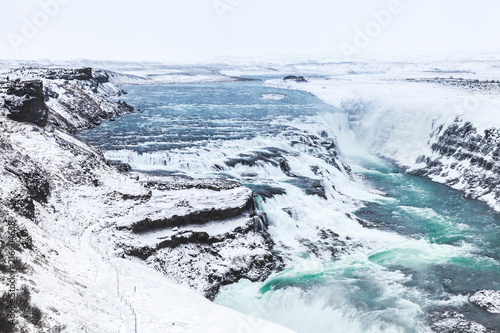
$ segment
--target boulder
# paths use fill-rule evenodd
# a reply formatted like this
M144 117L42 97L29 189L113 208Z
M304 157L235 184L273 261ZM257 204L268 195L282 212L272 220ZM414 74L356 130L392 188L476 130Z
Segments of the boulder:
M119 160L107 160L107 164L117 169L118 171L123 172L129 172L133 169L132 168L130 165L130 164L123 162ZM112 117L111 120L112 118L114 122L114 120Z
M296 76L290 75L285 77L284 76L284 80L293 80L300 83L304 83L308 81L302 76Z
M469 296L468 300L473 304L478 306L490 313L500 314L500 291L488 290L482 290L476 292Z

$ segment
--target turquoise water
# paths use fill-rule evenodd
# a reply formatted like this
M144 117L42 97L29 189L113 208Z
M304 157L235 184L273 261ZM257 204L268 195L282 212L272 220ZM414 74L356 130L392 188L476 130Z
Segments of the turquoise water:
M215 140L235 140L254 137L261 134L274 135L283 132L287 128L274 123L278 120L289 120L301 116L311 115L330 109L329 105L314 103L316 97L302 92L289 92L285 102L260 98L262 93L278 93L282 90L262 87L260 80L241 83L199 84L156 86L152 85L142 86L128 86L125 90L129 93L125 97L126 101L143 112L135 113L116 118L115 122L104 122L99 128L80 132L79 137L105 150L130 149L141 152L196 146Z
M480 289L500 289L500 216L483 203L464 198L460 193L428 180L408 175L388 161L377 158L356 145L355 134L350 130L346 114L303 92L264 87L261 82L240 82L236 83L125 87L127 101L142 112L123 116L96 128L78 133L79 137L102 149L107 157L128 162L137 170L184 174L195 177L216 176L233 178L254 189L265 189L271 194L256 199L269 218L269 230L286 264L286 269L262 282L243 281L223 288L215 301L243 312L279 323L300 332L428 332L431 315L445 311L456 311L492 329L500 330L500 318L469 304L466 295ZM308 139L312 136L333 139L343 155L336 165L330 161L333 157ZM281 101L261 98L266 93L281 93L287 95ZM354 217L375 223L376 227L367 228L355 221ZM354 171L354 177L337 164L346 161ZM325 197L311 194L319 182ZM324 238L320 230L333 231L338 237ZM286 160L291 173L285 173L278 163Z
M381 189L396 200L382 204L376 203L357 212L358 216L378 223L384 228L415 239L424 239L432 245L439 246L444 245L453 247L452 255L437 259L427 253L406 249L394 249L370 255L370 261L392 270L399 270L413 278L404 285L424 290L428 298L437 302L451 295L463 295L479 289L500 290L500 215L494 212L484 203L465 198L460 192L419 177L409 175L387 163L375 165L371 164L365 165L366 169L362 172L373 186ZM460 311L466 313L469 318L482 323L488 327L499 329L499 315L485 315L482 310L465 303ZM466 249L465 253L458 249Z

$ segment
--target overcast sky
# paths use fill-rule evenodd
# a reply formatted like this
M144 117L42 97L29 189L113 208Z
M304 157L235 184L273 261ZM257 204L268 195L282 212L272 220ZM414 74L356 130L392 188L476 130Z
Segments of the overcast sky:
M57 59L134 60L138 61L151 60L167 62L197 62L220 56L311 55L330 55L337 60L364 55L390 54L395 55L448 55L463 51L489 53L500 51L500 1L496 0L245 0L1 0L0 19L0 59Z

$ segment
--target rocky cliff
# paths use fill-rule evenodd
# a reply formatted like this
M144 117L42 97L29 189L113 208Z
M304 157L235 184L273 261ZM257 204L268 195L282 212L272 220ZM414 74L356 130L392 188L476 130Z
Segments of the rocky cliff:
M28 113L38 124L43 125L47 122L56 127L71 133L84 129L99 125L102 120L135 111L123 101L117 103L109 97L117 97L125 92L109 81L109 74L102 70L94 71L90 68L76 69L54 69L32 68L19 68L0 75L0 82L4 81L0 87L5 95L4 107L12 112L11 118L31 122L24 114ZM21 104L24 111L18 110ZM38 111L32 109L38 107ZM36 120L38 116L41 120Z
M485 129L482 133L470 122L458 119L451 125L447 126L439 125L431 135L432 139L431 144L432 154L419 156L416 161L418 167L410 169L411 173L427 177L446 184L456 189L463 191L467 197L484 200L495 207L500 201L500 131L496 128Z

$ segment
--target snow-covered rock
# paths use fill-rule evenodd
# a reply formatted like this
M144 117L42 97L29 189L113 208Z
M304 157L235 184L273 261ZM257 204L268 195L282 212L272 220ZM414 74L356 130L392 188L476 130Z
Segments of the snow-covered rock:
M432 324L432 328L434 332L439 333L485 333L489 331L482 325L465 319L464 315L453 312L445 312L438 317L436 321Z
M27 81L41 82L43 89L43 96L39 91L35 99L30 97L30 101L36 101L42 97L48 109L48 122L56 127L72 133L83 129L92 127L100 124L102 120L133 111L133 108L122 101L118 103L112 101L109 97L122 95L123 91L114 84L109 81L109 74L104 71L94 71L90 68L74 69L19 68L0 75L0 81L4 81L1 87L7 100L4 105L11 110L8 100L9 96L16 95L12 87L21 86L25 91L30 83L21 83Z
M45 126L47 123L49 111L44 101L43 83L37 79L32 81L22 82L10 84L4 84L0 85L0 92L2 92L4 105L8 111L8 116L9 118L17 121L33 123L39 126Z
M476 292L469 296L469 301L474 304L482 308L491 313L500 314L500 291L488 290L482 290Z

